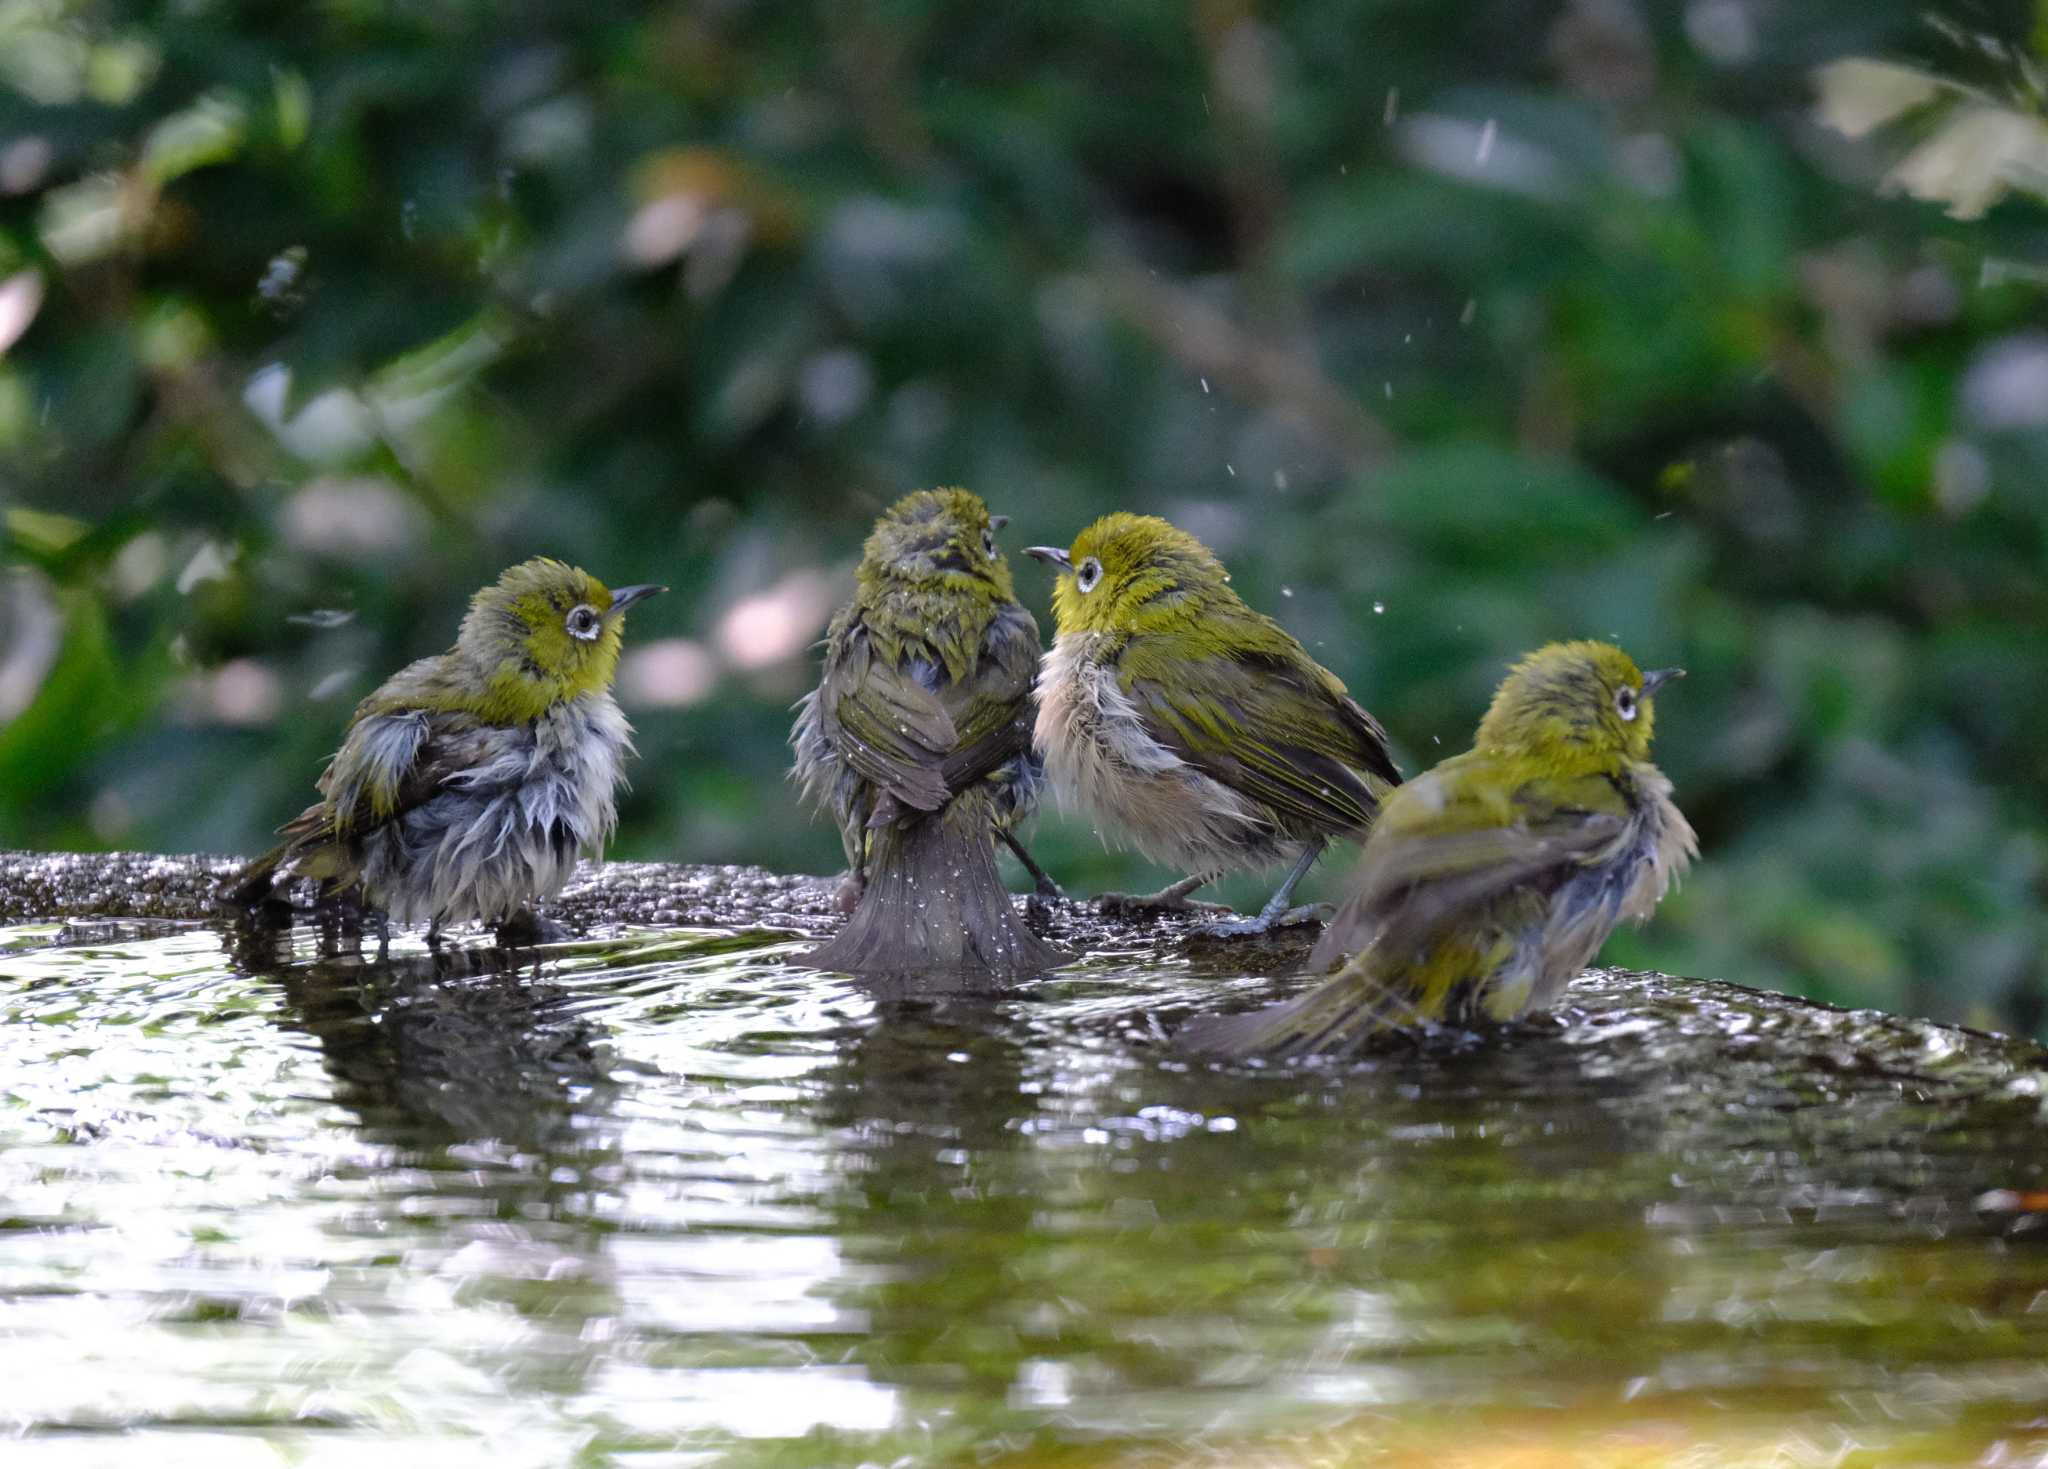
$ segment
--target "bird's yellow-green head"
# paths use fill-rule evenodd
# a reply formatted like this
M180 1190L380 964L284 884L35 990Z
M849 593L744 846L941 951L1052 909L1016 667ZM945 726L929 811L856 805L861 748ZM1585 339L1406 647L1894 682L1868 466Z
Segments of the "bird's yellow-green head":
M1683 669L1669 668L1643 673L1626 653L1612 645L1591 640L1549 644L1524 657L1501 684L1479 728L1474 747L1490 753L1541 760L1562 768L1647 760L1653 731L1655 694L1669 680L1683 676Z
M1219 560L1202 542L1161 518L1118 512L1101 518L1082 530L1068 550L1043 546L1027 548L1027 553L1053 565L1060 571L1052 594L1056 633L1123 632L1171 618L1180 610L1192 617L1206 600L1226 587L1230 576Z
M534 558L511 568L474 596L456 642L461 664L479 676L482 687L464 694L475 696L471 711L498 724L536 719L555 703L608 688L619 659L625 610L645 597L667 590L655 584L611 589L583 570L549 558Z
M944 488L907 494L882 514L865 544L857 579L863 598L869 601L891 586L960 594L991 602L1014 601L1014 585L1009 567L996 542L996 532L1008 523L1008 516L992 516L979 496L960 488Z

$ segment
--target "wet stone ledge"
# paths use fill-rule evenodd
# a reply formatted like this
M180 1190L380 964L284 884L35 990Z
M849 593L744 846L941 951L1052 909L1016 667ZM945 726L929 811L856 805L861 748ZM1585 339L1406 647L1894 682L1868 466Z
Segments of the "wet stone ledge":
M1953 1180L1961 1197L2001 1214L2007 1192L2022 1230L2048 1230L2048 1171L2011 1166L2012 1157L2048 1158L2048 1051L2030 1041L1909 1017L1850 1010L1725 982L1598 968L1577 980L1561 1008L1486 1036L1436 1035L1397 1065L1452 1060L1453 1070L1431 1069L1431 1089L1448 1087L1458 1076L1494 1089L1520 1076L1532 1096L1575 1085L1653 1087L1664 1126L1688 1119L1705 1136L1746 1135L1780 1113L1836 1116L1849 1148L1894 1149L1904 1137L1970 1132L2002 1162ZM0 852L0 923L63 923L47 947L124 941L183 924L224 921L213 892L238 861L225 857L131 853L63 854ZM835 877L777 875L756 867L585 862L570 886L542 911L577 934L651 926L773 931L779 938L824 937L838 924ZM1030 901L1030 925L1098 970L1143 970L1171 964L1228 1010L1268 1000L1297 985L1315 930L1303 927L1252 941L1191 939L1187 920L1107 918L1081 903ZM1157 1011L1141 1007L1114 1023L1126 1039L1148 1047L1161 1041L1194 1012L1179 1004ZM2024 1173L2023 1189L2001 1187Z
M574 929L629 925L789 928L801 932L823 932L836 921L832 879L772 874L757 867L584 862L569 887L543 909L549 917ZM227 917L213 896L219 884L243 859L204 855L0 852L0 922L127 918L190 921Z
M827 937L842 919L835 900L840 877L774 874L756 866L582 862L568 888L538 911L576 934L617 927L652 926L772 929L803 937ZM216 902L215 890L243 859L207 855L131 853L41 853L0 851L0 922L64 922L78 926L120 921L176 922L223 921L236 915ZM1131 919L1106 916L1081 903L1023 900L1031 927L1075 954L1156 950L1181 937L1194 920L1174 917ZM1298 927L1250 942L1208 944L1254 964L1258 972L1285 973L1305 959L1316 930Z

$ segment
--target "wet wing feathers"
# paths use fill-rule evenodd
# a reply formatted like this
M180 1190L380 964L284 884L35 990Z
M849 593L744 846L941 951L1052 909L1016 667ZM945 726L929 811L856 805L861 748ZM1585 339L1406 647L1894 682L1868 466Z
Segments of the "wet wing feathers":
M917 658L898 666L879 654L865 628L855 619L834 638L818 700L825 729L837 752L857 774L906 806L925 811L941 809L952 794L965 788L1029 748L1030 687L1036 672L1039 648L1035 624L1021 608L1008 608L992 623L972 677L948 684L941 668Z
M1288 660L1255 654L1213 656L1202 669L1168 683L1140 676L1129 681L1128 691L1154 737L1184 760L1220 782L1271 807L1293 821L1330 832L1355 831L1371 823L1379 802L1374 789L1357 773L1362 770L1391 783L1398 780L1379 725L1354 702L1322 685L1312 664L1306 669Z
M959 737L951 717L933 694L921 687L908 670L892 667L876 657L867 630L856 622L834 641L818 696L827 736L849 766L864 779L903 804L926 811L939 809L948 796L940 765Z
M1038 671L1041 650L1035 621L1019 606L1001 612L989 630L978 670L969 684L953 686L941 694L951 710L958 732L958 744L943 766L949 790L961 791L1029 749L1032 717L1031 689Z
M1329 926L1312 957L1311 967L1323 968L1375 941L1398 950L1423 947L1448 926L1467 918L1514 888L1560 883L1587 867L1613 858L1634 836L1634 812L1618 787L1604 776L1507 778L1485 769L1482 757L1467 755L1408 784L1390 801L1355 873L1353 895Z
M367 714L353 721L343 743L317 784L325 799L279 829L281 834L296 839L345 839L361 836L401 817L428 801L452 780L488 761L490 729L468 714L412 709Z

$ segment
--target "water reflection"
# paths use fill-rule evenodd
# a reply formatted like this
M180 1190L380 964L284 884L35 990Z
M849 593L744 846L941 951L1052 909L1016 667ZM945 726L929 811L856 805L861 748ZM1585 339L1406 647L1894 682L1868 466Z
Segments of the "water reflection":
M492 947L367 958L305 931L234 942L194 930L0 936L0 1428L30 1438L110 1429L134 1444L258 1442L307 1463L354 1465L395 1443L437 1458L475 1432L546 1464L1172 1460L1458 1462L1506 1434L1563 1462L1662 1464L1708 1439L1741 1464L1803 1442L1893 1465L2048 1451L2030 1422L2048 1396L2048 1254L1973 1205L1989 1189L2025 1204L2048 1181L2039 1052L1907 1022L1821 1011L1725 988L1598 976L1576 991L1578 1009L1472 1045L1444 1037L1358 1065L1278 1071L1186 1065L1155 1040L1193 1006L1257 1001L1274 987L1201 961L1126 951L1006 992L938 994L869 985L784 963L804 942L769 935L635 931L510 957Z
M334 1100L358 1113L367 1137L415 1152L476 1140L532 1153L581 1154L606 1147L606 1119L617 1100L603 1026L578 1008L573 992L553 980L539 953L489 945L370 959L321 935L314 959L299 961L289 934L253 932L236 936L235 964L247 974L280 982L287 1004L280 1022L316 1039L335 1085Z
M1028 1240L1037 1206L1029 1170L1018 1166L1038 1104L1027 1055L1001 999L980 995L879 1001L865 1023L847 1029L830 1066L821 1071L807 1110L834 1140L836 1178L825 1199L849 1269L833 1286L834 1299L867 1323L852 1353L872 1379L904 1388L913 1413L945 1412L959 1398L1002 1403L1016 1374L1025 1320L1014 1295L1016 1257Z

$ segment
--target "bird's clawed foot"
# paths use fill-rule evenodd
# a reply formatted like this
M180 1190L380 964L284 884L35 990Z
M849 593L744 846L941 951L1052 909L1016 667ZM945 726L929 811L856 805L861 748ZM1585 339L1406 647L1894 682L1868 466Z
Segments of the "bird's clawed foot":
M1249 918L1234 918L1206 922L1195 927L1193 933L1202 937L1233 938L1259 935L1288 927L1326 923L1334 911L1330 905L1317 903L1293 907L1271 916L1264 914Z
M1229 914L1233 911L1226 905L1195 900L1189 895L1213 878L1213 874L1202 874L1180 880L1152 894L1138 895L1119 893L1103 893L1097 900L1098 911L1107 916L1128 917L1152 917L1164 914Z
M527 947L539 944L565 941L570 937L569 931L561 924L543 917L524 907L495 927L495 934L500 947Z

